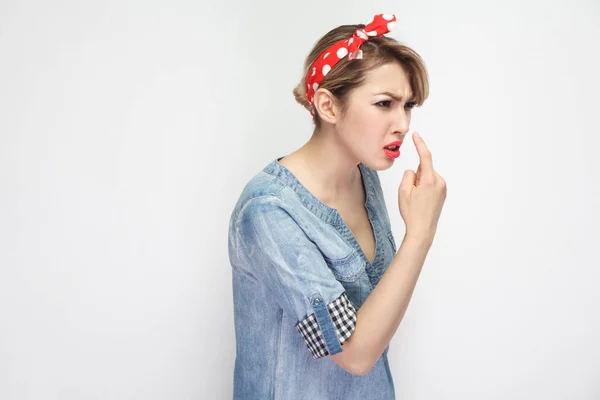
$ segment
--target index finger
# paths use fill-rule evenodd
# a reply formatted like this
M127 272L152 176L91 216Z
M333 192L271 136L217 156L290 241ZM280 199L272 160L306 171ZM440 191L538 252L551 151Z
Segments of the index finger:
M428 175L434 175L434 171L431 153L424 141L422 137L415 131L412 136L415 145L420 159L420 165L422 173Z

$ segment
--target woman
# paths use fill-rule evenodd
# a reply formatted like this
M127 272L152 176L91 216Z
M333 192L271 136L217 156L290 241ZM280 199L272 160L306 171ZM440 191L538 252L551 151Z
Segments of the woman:
M305 145L291 154L273 160L247 184L231 216L229 239L229 255L232 266L237 349L234 378L234 397L241 399L394 399L394 388L387 358L388 344L396 331L407 307L424 261L432 243L446 194L445 182L433 169L431 155L421 137L415 133L412 137L421 160L417 172L406 171L398 189L398 207L406 226L406 233L399 249L395 245L377 171L391 167L408 130L412 107L423 104L428 94L428 77L421 58L411 49L384 35L396 21L395 16L377 15L366 25L343 25L326 34L307 57L303 79L294 91L297 101L310 111L315 125L313 135Z

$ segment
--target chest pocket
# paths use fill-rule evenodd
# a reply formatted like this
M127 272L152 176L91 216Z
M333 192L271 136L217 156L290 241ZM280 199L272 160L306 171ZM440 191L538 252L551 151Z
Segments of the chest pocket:
M352 251L350 255L342 259L334 260L326 259L327 264L336 279L342 284L349 299L357 309L361 306L365 299L363 297L368 294L368 288L364 286L369 284L365 272L366 264L358 252Z
M326 258L326 262L338 281L351 283L356 281L362 274L365 270L365 262L356 251L352 251L348 256L342 259L332 260Z

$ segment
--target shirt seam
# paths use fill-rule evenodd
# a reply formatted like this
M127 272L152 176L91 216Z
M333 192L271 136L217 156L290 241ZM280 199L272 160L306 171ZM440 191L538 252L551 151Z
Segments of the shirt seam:
M240 254L240 239L240 222L243 215L247 207L256 201L264 199L268 199L276 201L281 201L277 196L283 189L283 187L273 194L267 194L254 197L247 199L241 207L238 212L234 223L235 229L235 248L236 254L239 260Z

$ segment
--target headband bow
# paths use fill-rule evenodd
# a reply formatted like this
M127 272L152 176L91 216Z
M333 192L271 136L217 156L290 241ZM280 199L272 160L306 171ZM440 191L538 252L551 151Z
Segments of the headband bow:
M311 106L311 115L313 115L312 107L314 99L314 94L329 71L342 59L347 56L349 60L360 59L364 58L360 48L366 41L373 37L381 36L391 31L396 23L396 17L392 14L390 15L380 14L375 16L363 28L356 30L351 38L337 42L324 51L311 66L308 72L306 80L306 92L307 98Z

